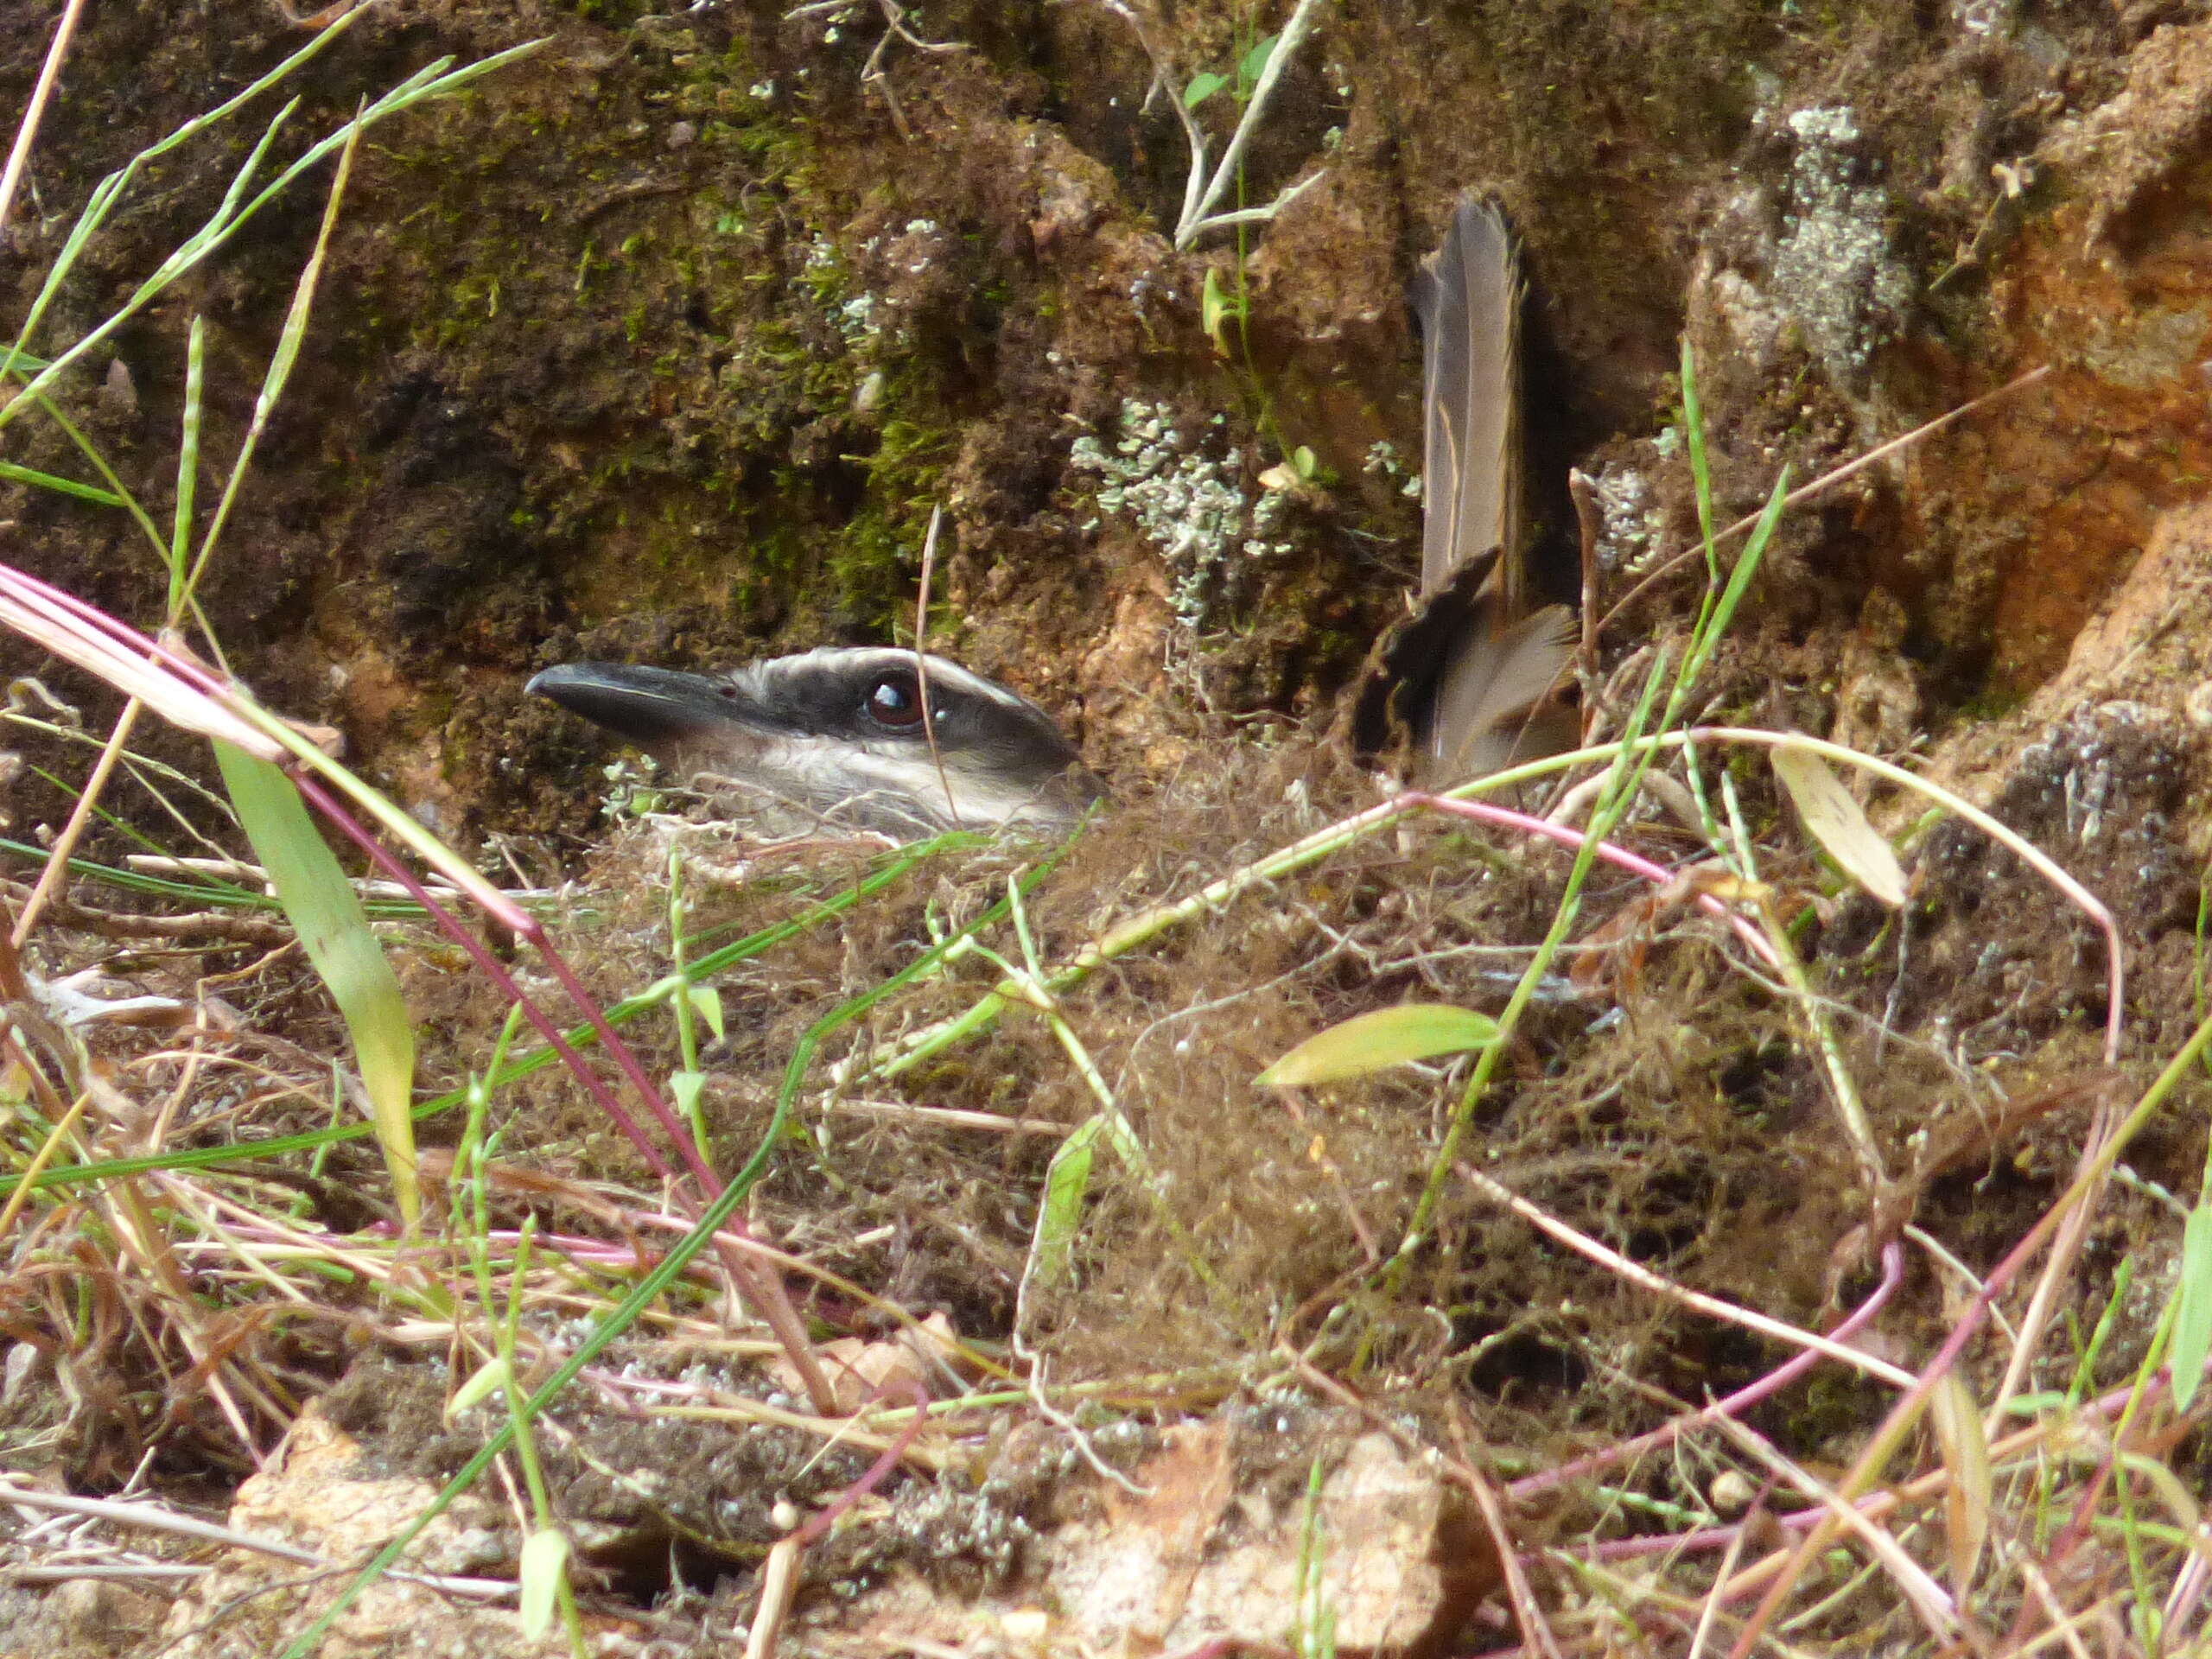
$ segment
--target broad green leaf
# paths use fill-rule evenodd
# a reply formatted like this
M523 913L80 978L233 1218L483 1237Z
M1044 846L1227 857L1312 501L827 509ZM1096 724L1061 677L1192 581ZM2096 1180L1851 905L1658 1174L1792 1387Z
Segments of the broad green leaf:
M1050 1163L1032 1249L1035 1282L1041 1286L1054 1284L1065 1274L1075 1235L1079 1228L1097 1140L1107 1122L1103 1114L1090 1119L1065 1139Z
M1971 1394L1953 1370L1941 1378L1931 1396L1931 1421L1943 1462L1951 1477L1945 1493L1945 1517L1954 1596L1963 1603L1973 1581L1988 1534L1994 1482L1981 1417Z
M1316 1034L1283 1055L1255 1080L1263 1085L1294 1087L1363 1076L1398 1064L1485 1046L1497 1039L1496 1021L1480 1013L1446 1005L1409 1004L1357 1016Z
M534 1641L543 1637L550 1628L570 1549L569 1541L558 1529L546 1528L533 1532L524 1542L518 1560L519 1620L524 1637Z
M450 1421L496 1392L505 1388L511 1378L511 1369L505 1357L495 1357L482 1365L465 1381L447 1402L443 1415Z
M1771 752L1771 767L1795 805L1806 830L1853 880L1879 901L1893 907L1903 906L1908 897L1905 876L1887 840L1873 827L1862 809L1820 756L1802 749L1781 746Z
M308 956L346 1021L376 1133L407 1228L411 1231L419 1216L420 1203L410 1108L415 1051L411 1022L396 977L367 923L351 883L316 830L296 789L279 768L219 741L214 746L225 782L252 847Z
M2177 1410L2186 1410L2202 1382L2208 1355L2212 1355L2212 1208L2201 1198L2185 1224L2177 1310L2169 1351L2174 1401Z
M1228 83L1228 77L1210 72L1195 76L1185 89L1184 100L1186 108L1194 110L1222 90Z

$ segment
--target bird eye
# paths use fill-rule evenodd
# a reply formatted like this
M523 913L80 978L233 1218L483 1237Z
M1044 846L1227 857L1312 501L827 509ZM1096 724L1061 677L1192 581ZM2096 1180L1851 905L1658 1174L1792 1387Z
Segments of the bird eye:
M922 722L923 712L917 683L912 674L895 673L879 677L871 685L865 700L866 711L880 725L893 728L910 728Z

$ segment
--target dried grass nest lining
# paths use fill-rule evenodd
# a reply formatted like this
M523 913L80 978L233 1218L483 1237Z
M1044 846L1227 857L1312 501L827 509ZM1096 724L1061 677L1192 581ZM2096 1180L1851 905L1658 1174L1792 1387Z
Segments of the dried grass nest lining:
M1250 1082L1284 1048L1347 1014L1416 999L1495 1009L1554 905L1565 858L1488 832L1417 818L1184 927L1065 993L1061 1006L1142 1140L1165 1204L1102 1158L1102 1196L1083 1228L1072 1287L1032 1302L1033 1330L1069 1376L1109 1376L1262 1356L1280 1336L1304 1343L1341 1306L1322 1359L1363 1343L1399 1376L1463 1386L1533 1414L1507 1440L1529 1446L1569 1425L1643 1426L1652 1408L1629 1382L1694 1398L1771 1363L1758 1345L1669 1312L1546 1246L1482 1202L1456 1194L1414 1272L1388 1297L1369 1287L1374 1250L1395 1249L1458 1080L1414 1071L1286 1099ZM1474 1144L1484 1168L1583 1229L1694 1285L1810 1323L1829 1249L1859 1218L1854 1178L1785 1009L1730 965L1707 924L1669 922L1635 948L1639 969L1593 998L1541 1007L1522 1029ZM816 1065L804 1107L810 1141L788 1146L760 1202L773 1230L868 1289L986 1341L1007 1332L1052 1136L988 1133L895 1113L912 1105L1075 1126L1096 1109L1065 1051L1035 1015L1020 1011L891 1084L856 1077L903 1033L969 1007L998 976L975 957L891 1001ZM1320 747L1225 747L1218 765L1124 805L1078 841L1027 906L1039 957L1058 963L1119 917L1182 895L1375 799L1372 784ZM975 916L1048 849L1008 842L928 861L876 898L720 977L728 1035L706 1054L715 1166L733 1168L754 1149L797 1035L826 1010L914 960L933 935ZM665 974L667 826L639 825L614 837L559 929L563 944L609 1002ZM824 842L766 855L709 823L678 830L695 866L752 854L745 886L696 887L689 951L798 913L870 867L877 853ZM505 1097L506 1158L639 1192L643 1171L568 1083L543 1072ZM1877 1058L1865 1022L1845 1025L1873 1116L1893 1147L1918 1128L1948 1076L1902 1030ZM505 1011L486 988L423 957L409 988L454 1038L430 1062L450 1082L480 1060ZM2053 1171L2023 1167L1993 1185L1961 1179L1936 1198L1977 1236L2018 1236ZM655 1014L630 1028L652 1070L677 1065L670 1022ZM1585 913L1593 927L1643 890L1601 875ZM1889 985L1832 975L1832 991L1877 1014ZM1828 935L1852 953L1870 948L1848 909ZM2014 900L2001 913L2024 928L2044 912ZM1662 852L1665 832L1643 827L1630 838ZM1791 854L1776 846L1769 873L1787 876ZM1011 928L988 941L1018 961Z
M1393 1363L1576 1417L1640 1423L1649 1404L1588 1383L1629 1341L1645 1381L1694 1395L1760 1366L1758 1347L1664 1313L1469 1197L1455 1197L1416 1270L1390 1298L1363 1287L1376 1249L1394 1249L1457 1089L1457 1077L1415 1070L1287 1100L1250 1079L1295 1041L1346 1015L1413 999L1495 1009L1550 918L1567 860L1491 834L1417 819L1185 926L1064 995L1060 1006L1140 1135L1166 1204L1103 1158L1103 1197L1083 1230L1075 1287L1031 1307L1052 1348L1090 1374L1254 1355L1348 1300L1347 1344L1374 1334ZM1634 945L1635 975L1533 1014L1484 1111L1482 1166L1580 1227L1693 1283L1792 1317L1812 1317L1832 1246L1857 1221L1854 1166L1835 1137L1786 1008L1728 965L1709 924L1668 921ZM948 1307L966 1335L995 1338L1007 1330L1052 1136L981 1133L896 1112L903 1105L1077 1126L1097 1103L1043 1020L1020 1010L891 1084L861 1076L902 1034L969 1007L999 976L978 957L888 1003L816 1071L806 1101L812 1147L789 1148L765 1197L777 1226L915 1311ZM1225 763L1122 806L1082 836L1027 907L1040 959L1059 963L1117 918L1183 894L1375 799L1371 782L1319 747L1230 749ZM751 1152L797 1034L828 1008L911 961L931 936L977 913L1045 849L1004 843L930 861L884 896L721 978L730 1035L708 1054L719 1165ZM566 937L610 993L664 972L666 827L626 830L592 872L599 921ZM745 887L703 893L690 925L739 933L787 915L866 863L852 849L813 846ZM1902 1141L1946 1078L1936 1061L1894 1037L1878 1064L1859 1054L1872 1116ZM1600 876L1584 914L1593 927L1642 888ZM730 855L726 828L677 831L702 857ZM650 1065L674 1063L664 1020L639 1035ZM988 941L1018 962L1010 928Z
M1267 1367L1281 1339L1306 1346L1327 1370L1388 1387L1408 1414L1467 1402L1500 1454L1541 1468L1662 1415L1660 1395L1691 1401L1764 1372L1777 1356L1758 1342L1675 1312L1540 1243L1518 1220L1459 1195L1401 1287L1373 1288L1373 1247L1393 1248L1458 1088L1452 1077L1410 1072L1285 1099L1252 1088L1251 1076L1295 1040L1346 1014L1418 997L1496 1008L1522 947L1548 924L1565 860L1485 831L1420 818L1250 895L1098 973L1060 1002L1141 1138L1166 1204L1103 1159L1103 1192L1084 1223L1071 1287L1031 1301L1029 1330L1060 1381L1142 1378L1154 1398L1189 1405ZM1522 1028L1472 1149L1485 1168L1567 1221L1691 1284L1813 1325L1828 1248L1859 1217L1853 1173L1800 1039L1774 994L1738 972L1707 924L1663 919L1599 996L1543 1005ZM857 1109L855 1099L1077 1124L1096 1109L1065 1049L1021 1010L893 1084L829 1087L836 1064L882 1052L903 1033L970 1005L998 972L977 958L885 1004L851 1044L825 1053L809 1081L805 1140L785 1147L760 1217L787 1244L916 1314L942 1309L962 1336L987 1344L1007 1332L1052 1137L996 1135ZM1374 798L1367 780L1304 748L1230 752L1222 769L1103 822L1052 873L1027 908L1040 957L1059 963L1115 918L1205 884ZM871 902L721 977L730 1036L708 1056L718 1168L752 1152L797 1033L827 1009L916 959L934 932L977 913L1045 850L1008 843L925 862ZM648 827L618 836L561 929L563 944L609 1001L666 971L665 841ZM652 1184L548 1073L503 1103L506 1159L646 1200ZM869 854L822 846L761 860L746 887L702 892L687 931L747 930L793 915L871 865ZM1889 1397L1831 1369L1766 1408L1760 1426L1798 1456L1842 1450ZM1901 1146L1947 1073L1901 1029L1878 1058L1871 1023L1842 1025L1887 1144ZM2015 1239L2049 1196L2040 1173L2007 1165L1992 1182L1961 1176L1923 1209L1923 1222L1950 1240ZM1851 973L1878 955L1850 909L1805 937L1832 995L1872 1019L1890 987ZM448 1062L476 1065L501 1012L489 1000L462 1008ZM1930 1281L1887 1332L1908 1344L1943 1318ZM653 1015L631 1029L656 1072L676 1064L667 1020ZM1585 916L1593 928L1645 890L1601 876ZM815 1291L814 1313L866 1331L870 1311ZM1783 832L1760 849L1770 878L1802 877ZM2024 926L2044 914L2012 894L1978 912ZM684 829L698 849L727 849L726 829ZM1752 823L1777 823L1754 785L1744 792ZM573 1232L590 1227L543 1198L534 1205ZM1626 838L1661 852L1667 832L1641 824ZM643 1359L686 1363L649 1337ZM502 1225L533 1206L503 1196ZM1581 1526L1573 1498L1550 1522ZM1018 958L1010 927L988 940Z

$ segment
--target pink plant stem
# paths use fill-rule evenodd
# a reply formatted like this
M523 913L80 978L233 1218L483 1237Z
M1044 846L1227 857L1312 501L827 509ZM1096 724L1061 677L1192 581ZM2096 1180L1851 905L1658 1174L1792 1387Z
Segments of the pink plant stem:
M1608 1561L1724 1548L1740 1534L1740 1525L1700 1529L1690 1532L1611 1540L1590 1547L1592 1559ZM2085 1415L2108 1420L2123 1411L2134 1391L2133 1386L2115 1390L2079 1408ZM1902 1503L1916 1501L1912 1494L1890 1489L1860 1498L1858 1507L1870 1517L1885 1514ZM1824 1505L1771 1516L1784 1529L1801 1533L1833 1515ZM2165 1386L2160 1378L2145 1395L2152 1398ZM1733 1592L1738 1599L1750 1592L1748 1585ZM1993 1447L1993 1455L2003 1452L2003 1443Z
M721 1194L724 1184L699 1151L690 1128L677 1117L627 1045L617 1034L597 1004L551 943L541 925L533 917L525 935L594 1030L600 1043L655 1116L710 1200ZM744 1227L741 1218L733 1218L741 1232Z
M304 797L335 824L382 869L405 889L518 1007L620 1129L635 1145L658 1178L673 1180L676 1172L641 1127L563 1036L555 1024L474 934L433 899L410 871L363 829L315 779L299 770L289 775ZM644 1093L673 1142L690 1150L690 1139L653 1090ZM711 1198L719 1192L719 1185L693 1149L690 1163Z
M1511 1484L1505 1491L1510 1500L1518 1501L1669 1444L1688 1432L1725 1417L1735 1416L1797 1380L1824 1357L1818 1351L1807 1349L1758 1381L1697 1411L1675 1418L1657 1429ZM1903 1260L1901 1249L1893 1243L1883 1251L1884 1278L1857 1310L1827 1334L1834 1340L1848 1340L1872 1319L1902 1282Z
M233 687L188 655L174 651L98 607L19 569L6 569L4 581L18 591L24 602L52 613L55 612L97 629L116 645L137 655L158 660L201 691L218 697L232 694Z
M2063 1203L2047 1211L1984 1280L1944 1342L1912 1386L1891 1408L1887 1423L1907 1420L1927 1409L1929 1397L1980 1326L2001 1292L2050 1238L2072 1206ZM1743 1659L1756 1646L1811 1555L1811 1546L1833 1534L1834 1516L1823 1507L1808 1523L1808 1536L1796 1546L1796 1552L1777 1574L1745 1623L1729 1659ZM1853 1487L1863 1481L1871 1483L1873 1471L1854 1465L1839 1486L1847 1500ZM1885 1430L1878 1428L1874 1440L1879 1443Z
M1568 849L1579 850L1588 838L1582 831L1484 802L1457 799L1423 792L1411 792L1400 796L1394 805L1430 809L1550 839ZM1758 958L1770 965L1777 965L1773 948L1752 925L1710 893L1699 893L1694 900L1701 910L1726 921ZM1675 880L1674 875L1661 865L1607 842L1597 843L1595 856L1662 887Z
M422 883L312 779L296 772L291 775L306 797L337 823L376 865L391 875L515 1001L602 1107L639 1148L657 1173L673 1183L674 1173L627 1113L479 940L432 899ZM818 1414L838 1415L836 1394L822 1370L779 1274L717 1239L717 1253L734 1287L769 1326L798 1372ZM628 1061L632 1079L712 1202L725 1189L685 1132L589 1000L540 932L535 942L547 960L563 968L564 982L588 1012L602 1040ZM677 1188L676 1200L687 1214L696 1214L688 1198ZM741 1237L746 1232L743 1218L732 1215L728 1225Z
M805 1549L826 1536L836 1521L871 1491L898 1466L908 1448L928 1421L929 1397L920 1383L910 1376L906 1379L906 1389L912 1402L913 1415L866 1472L839 1495L836 1501L813 1516L789 1536L791 1542ZM879 1397L884 1390L880 1388L874 1391Z

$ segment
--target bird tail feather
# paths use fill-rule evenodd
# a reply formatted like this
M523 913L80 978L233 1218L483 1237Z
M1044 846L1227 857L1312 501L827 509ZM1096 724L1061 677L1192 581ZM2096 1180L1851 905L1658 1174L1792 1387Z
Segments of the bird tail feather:
M1432 722L1432 771L1439 782L1464 780L1500 770L1515 760L1555 751L1554 721L1543 705L1565 678L1577 643L1574 618L1565 607L1544 607L1497 632L1482 630L1472 648L1461 650L1446 667L1438 687Z

